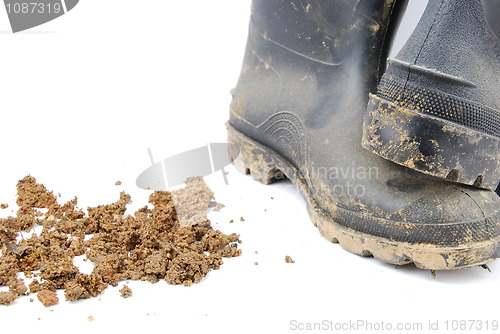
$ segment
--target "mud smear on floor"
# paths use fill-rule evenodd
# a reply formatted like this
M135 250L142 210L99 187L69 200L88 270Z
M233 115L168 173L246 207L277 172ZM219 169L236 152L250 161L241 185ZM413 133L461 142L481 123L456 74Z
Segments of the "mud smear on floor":
M201 281L211 270L220 268L224 258L240 256L241 252L238 248L239 234L227 235L212 228L206 214L209 203L213 198L213 193L200 177L186 180L186 187L173 192L157 191L151 194L149 202L153 207L144 206L132 215L127 213L126 205L131 202L131 197L123 191L116 202L89 208L85 212L77 207L77 197L62 205L58 203L56 195L31 176L27 176L17 183L17 204L19 208L16 217L0 218L0 286L8 287L8 291L0 291L0 304L9 305L20 296L35 293L44 305L52 305L58 302L53 292L64 290L65 299L71 301L98 296L110 285L115 286L122 280L140 280L154 283L163 280L171 284L181 284L188 286ZM74 257L85 255L93 264L93 271L89 274L82 273L74 264ZM21 272L29 280L29 284L18 277ZM33 227L41 228L41 232L34 234ZM128 297L132 292L120 291Z

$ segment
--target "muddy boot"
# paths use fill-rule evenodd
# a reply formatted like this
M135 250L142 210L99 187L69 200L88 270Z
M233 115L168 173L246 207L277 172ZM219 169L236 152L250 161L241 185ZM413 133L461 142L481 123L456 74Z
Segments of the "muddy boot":
M436 177L494 191L498 187L500 176L500 0L430 0L419 24L404 47L395 59L391 59L376 94L370 97L363 141L364 147L379 155L396 163Z
M361 146L363 121L370 92L375 92L377 83L383 71L392 35L405 3L392 0L354 1L349 0L301 1L254 0L245 57L237 86L234 90L228 125L228 137L236 167L266 185L285 176L305 195L310 217L326 239L339 243L351 253L374 257L393 264L415 263L418 267L432 269L454 269L487 263L499 257L500 198L493 192L451 183L399 166L368 151Z

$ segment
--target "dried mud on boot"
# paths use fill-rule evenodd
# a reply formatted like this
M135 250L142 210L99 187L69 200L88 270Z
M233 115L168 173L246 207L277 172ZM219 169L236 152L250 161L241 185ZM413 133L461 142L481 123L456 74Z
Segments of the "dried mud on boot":
M65 300L72 301L99 296L109 285L116 286L121 280L140 280L156 283L162 279L171 284L181 284L188 286L201 281L211 270L220 268L224 258L240 256L241 252L238 248L239 234L228 235L213 229L206 215L206 210L214 195L201 178L188 179L185 188L171 192L158 190L150 195L149 202L153 207L144 206L133 214L127 214L127 204L131 202L131 197L122 191L118 200L114 203L90 207L85 212L77 207L77 197L63 204L58 203L57 196L31 176L27 176L17 183L17 204L19 208L16 217L0 218L0 286L8 287L8 292L0 292L0 304L10 305L20 296L38 292L38 298L46 307L58 302L56 290L64 290ZM83 255L94 264L91 274L83 274L74 263L75 257ZM128 286L119 291L124 298L133 294ZM31 232L30 238L23 237L20 232ZM20 272L26 277L25 281L17 277ZM38 227L41 232L35 233L33 227Z
M270 184L270 176L277 170L286 170L286 175L298 190L306 197L308 213L313 223L324 237L333 243L339 243L343 248L352 253L363 256L372 256L384 262L397 265L403 265L414 263L418 268L436 270L451 270L477 266L491 262L498 258L499 237L492 228L483 233L484 240L474 242L443 245L439 243L423 242L413 242L409 240L397 240L363 231L358 231L341 223L349 220L352 225L361 224L371 228L377 224L383 224L384 228L397 228L405 233L411 233L417 230L418 224L394 220L386 220L375 218L343 208L332 202L331 210L322 209L319 205L313 191L303 177L301 172L280 155L271 149L254 140L227 124L228 132L228 142L238 147L240 154L234 162L236 169L245 174L251 174L252 178L264 184ZM495 226L495 215L490 218L491 225L484 220L485 226ZM450 233L449 236L455 237L456 233ZM490 239L486 238L491 234L495 235ZM457 224L458 229L463 225ZM472 197L464 192L467 196Z

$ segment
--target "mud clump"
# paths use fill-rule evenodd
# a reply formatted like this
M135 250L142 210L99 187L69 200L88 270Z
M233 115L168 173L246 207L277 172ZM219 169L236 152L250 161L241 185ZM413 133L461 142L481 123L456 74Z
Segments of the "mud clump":
M37 297L40 302L46 307L54 305L58 303L59 301L56 292L49 290L42 290L38 292Z
M18 295L12 292L8 291L9 292L0 292L0 304L5 305L9 305L15 301L18 297Z
M224 258L240 256L241 252L238 248L239 234L228 235L213 229L206 215L206 210L214 195L201 178L186 180L186 187L173 192L157 191L150 195L149 202L153 207L144 206L132 215L128 214L126 206L131 202L131 197L122 191L118 200L114 203L87 208L86 212L77 208L77 197L64 204L59 204L55 195L31 176L26 176L17 184L17 216L0 219L0 286L8 287L9 292L0 292L0 304L9 305L20 296L38 292L38 298L46 307L58 302L56 290L64 290L65 300L72 301L99 296L109 285L116 286L121 280L141 280L153 283L163 280L171 284L181 284L188 286L201 281L210 271L221 267ZM95 265L91 274L83 274L73 262L75 257L84 255ZM132 291L126 287L119 291L124 298L132 296ZM22 273L32 281L28 284L17 276ZM20 232L31 232L31 237L22 237ZM35 226L42 232L34 233Z
M120 292L120 296L123 298L128 298L132 296L132 290L126 285L125 285L119 290Z

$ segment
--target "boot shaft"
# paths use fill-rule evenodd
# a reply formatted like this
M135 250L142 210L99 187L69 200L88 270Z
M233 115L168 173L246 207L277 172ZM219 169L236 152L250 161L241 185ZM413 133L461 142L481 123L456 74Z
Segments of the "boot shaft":
M368 1L334 0L312 1L253 0L252 5L252 14L245 56L239 80L235 90L231 110L237 114L245 113L245 119L255 125L262 123L277 110L309 110L311 115L302 117L306 125L314 128L326 126L336 110L321 107L335 99L335 109L344 110L353 110L352 101L366 105L368 91L375 91L377 83L385 67L385 61L392 39L392 26L396 26L407 1L382 0ZM297 94L298 90L304 94Z
M262 33L266 37L291 51L317 62L332 65L342 63L344 59L356 51L366 47L362 42L361 35L366 32L377 35L378 30L384 29L394 6L394 1L377 0L356 2L351 0L294 1L284 1L254 0L252 4L252 22ZM402 6L402 0L398 6Z
M500 39L500 1L494 0L482 0L484 14L489 27L496 36Z
M439 78L426 72L422 76L414 75L415 83L427 86L439 85L436 89L479 103L492 109L500 110L500 86L498 82L500 78L500 41L499 37L500 15L500 1L494 0L430 0L426 9L418 25L396 58L399 61L438 72L444 75Z

